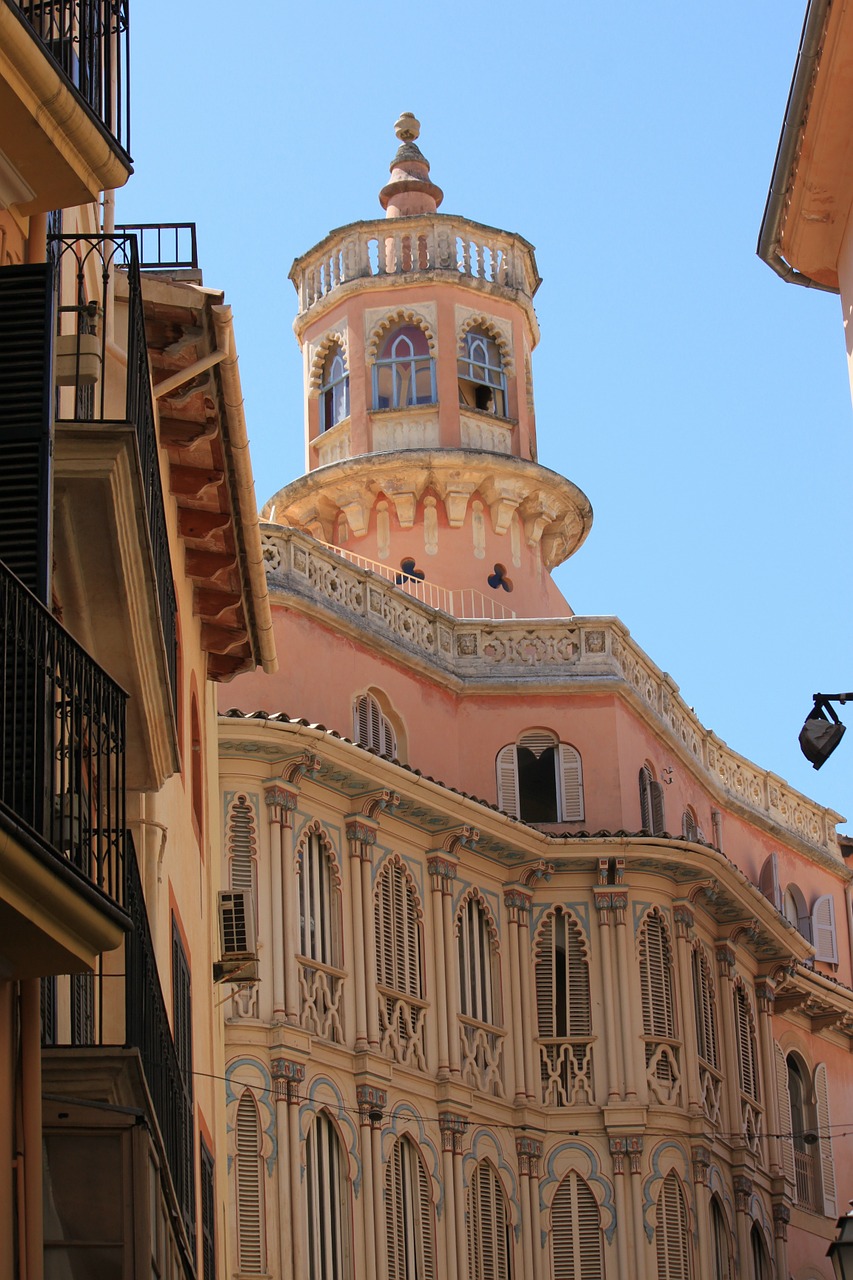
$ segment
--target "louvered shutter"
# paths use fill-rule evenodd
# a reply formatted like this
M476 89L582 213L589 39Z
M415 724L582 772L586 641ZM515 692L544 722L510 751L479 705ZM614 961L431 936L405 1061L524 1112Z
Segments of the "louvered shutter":
M782 894L778 874L778 859L776 853L771 853L767 858L762 866L759 877L759 888L766 898L780 911L782 910Z
M51 443L52 391L53 277L50 263L0 268L0 558L46 605L50 603Z
M647 917L643 925L640 942L640 970L644 1034L648 1037L670 1039L675 1035L674 1005L670 954L668 940L663 922L657 911L652 911Z
M554 948L554 912L548 912L540 928L537 958L535 966L535 981L537 1005L538 1034L544 1038L553 1038L556 1034L555 1028L556 1024L554 1003L555 999Z
M518 740L517 745L530 751L538 759L545 751L558 745L558 740L555 734L549 730L532 730L524 733Z
M652 830L654 835L662 835L665 831L664 794L662 785L659 781L651 780L649 788L651 801L652 819Z
M257 907L255 861L256 852L255 819L254 812L245 795L239 795L231 807L228 818L227 847L230 859L230 886L232 890L250 891Z
M828 1081L826 1064L822 1063L815 1068L814 1084L816 1116L819 1134L819 1152L821 1183L824 1215L834 1219L837 1214L836 1186L835 1182L831 1122L828 1094Z
M413 1149L412 1154L417 1180L417 1221L419 1225L420 1238L421 1265L417 1276L411 1280L435 1280L435 1250L432 1207L429 1178L422 1160Z
M694 949L692 958L695 1017L697 1036L697 1048L700 1057L714 1069L718 1069L718 1045L715 1004L713 987L705 952L698 946Z
M402 1140L398 1140L393 1146L386 1171L385 1192L386 1245L387 1257L388 1280L407 1280L406 1261L406 1232L401 1228L405 1221L403 1197Z
M690 1280L691 1276L689 1245L689 1226L683 1192L677 1177L674 1173L670 1173L663 1181L657 1202L655 1240L658 1270L658 1280Z
M756 1102L759 1096L754 1030L749 998L744 987L739 984L734 989L736 1030L741 1090Z
M820 961L838 964L838 955L834 903L832 895L824 895L816 899L812 913L812 938L815 948L815 959Z
M505 1199L495 1171L486 1160L477 1165L472 1175L468 1195L468 1234L469 1280L511 1280L509 1228Z
M600 1280L603 1275L603 1256L599 1208L588 1185L576 1172L570 1172L561 1183L553 1201L551 1238L552 1246L553 1280Z
M639 772L639 790L641 813L641 829L649 833L653 832L651 800L651 786L652 778L649 770L645 765Z
M205 1144L202 1140L200 1156L201 1190L201 1280L216 1280L215 1217L214 1166L213 1157Z
M368 746L370 741L370 700L366 694L355 701L353 712L353 735L355 740L363 746Z
M263 1176L262 1171L260 1122L256 1103L251 1090L245 1089L238 1104L235 1129L236 1145L235 1171L236 1175L237 1235L239 1267L242 1272L259 1275L265 1271L265 1228Z
M565 931L566 983L568 1006L567 1026L569 1036L578 1037L591 1035L591 1009L589 975L589 966L581 931L577 921L564 912L562 918Z
M388 1280L435 1280L435 1256L429 1178L414 1144L404 1136L395 1143L388 1162L385 1185L386 1245L388 1264Z
M519 812L519 797L516 746L511 744L502 749L498 754L497 761L497 780L498 808L510 816L518 818Z
M774 1041L774 1064L778 1106L780 1134L780 1143L784 1176L792 1190L795 1185L796 1177L793 1139L792 1134L793 1126L791 1100L789 1090L787 1062L784 1054L778 1042Z
M562 821L582 821L584 817L584 810L581 756L575 748L562 742L559 746L559 757L561 796L560 816Z

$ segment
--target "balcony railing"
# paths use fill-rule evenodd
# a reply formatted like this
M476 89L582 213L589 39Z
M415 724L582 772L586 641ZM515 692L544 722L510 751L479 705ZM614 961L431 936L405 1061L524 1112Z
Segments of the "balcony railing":
M0 563L0 644L3 656L0 695L0 801L7 811L87 880L120 905L124 905L125 770L125 694L14 575Z
M817 1182L815 1174L816 1161L812 1152L805 1150L798 1150L795 1145L794 1154L794 1160L796 1183L796 1194L797 1204L802 1208L817 1212L819 1207L817 1201L816 1186Z
M172 690L175 695L177 657L176 600L168 541L150 379L137 240L134 234L59 236L49 237L59 291L57 348L58 398L56 420L80 423L121 422L134 427L138 448L163 634ZM119 275L127 281L127 313L115 305L116 280ZM122 389L118 353L126 354L126 381ZM109 379L105 375L108 358L112 361Z
M379 986L379 1021L381 1051L390 1055L394 1061L426 1071L425 1046L425 1036L426 1002L416 997L404 995L390 988Z
M544 1105L552 1106L567 1106L593 1103L592 1039L588 1037L561 1037L563 1038L539 1039L540 1067Z
M503 1052L505 1033L502 1028L460 1015L459 1024L461 1063L460 1069L463 1082L476 1090L501 1098L505 1096L503 1076Z
M167 223L163 224L124 224L115 228L116 235L134 235L137 240L139 256L139 266L141 270L198 270L196 223Z
M300 1024L305 1030L322 1039L336 1043L343 1043L342 1014L343 983L345 975L343 971L315 960L300 956L298 961L299 984L301 1001Z
M6 0L21 16L82 101L129 157L130 151L129 76L129 0Z

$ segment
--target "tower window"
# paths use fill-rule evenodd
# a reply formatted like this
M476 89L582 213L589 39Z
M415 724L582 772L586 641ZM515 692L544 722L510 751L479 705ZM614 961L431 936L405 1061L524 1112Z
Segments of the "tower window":
M506 418L506 382L500 350L495 340L482 330L472 329L465 335L464 352L458 361L459 395L461 404L494 414L502 418Z
M435 363L430 354L428 340L423 330L413 325L407 325L393 331L386 339L373 368L373 401L375 409L408 407L436 403Z
M394 759L397 755L397 745L395 733L390 721L384 714L376 697L369 692L356 698L353 707L353 721L354 739L362 746L374 751L385 759Z
M583 821L584 813L581 757L573 746L559 741L556 734L546 729L533 729L524 733L516 743L505 747L498 753L497 762L498 805L504 812L525 822L538 823Z
M335 344L328 352L323 366L320 393L320 430L327 431L349 416L349 379L343 353L339 345Z

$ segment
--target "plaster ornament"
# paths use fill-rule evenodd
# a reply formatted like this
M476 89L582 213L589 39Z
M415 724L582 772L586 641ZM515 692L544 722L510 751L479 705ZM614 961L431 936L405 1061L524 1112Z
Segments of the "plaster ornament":
M436 499L428 496L424 501L424 541L426 554L435 555L438 551L438 519L436 505Z
M521 564L521 531L520 524L517 513L513 513L510 525L511 555L514 568L520 568Z
M475 557L479 559L485 559L485 537L486 529L483 503L476 499L472 504L472 531Z
M380 561L385 561L389 558L391 549L390 540L390 520L388 502L380 501L377 505L376 530L377 538L377 554Z

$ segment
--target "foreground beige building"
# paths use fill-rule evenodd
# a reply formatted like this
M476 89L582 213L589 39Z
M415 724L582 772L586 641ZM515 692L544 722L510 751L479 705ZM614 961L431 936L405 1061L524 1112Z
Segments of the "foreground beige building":
M223 876L236 925L224 981L231 1274L337 1280L507 1280L829 1278L828 1245L853 1182L853 1153L845 1128L853 1015L850 875L835 833L837 817L738 755L698 722L672 681L638 648L617 618L575 616L549 575L588 535L592 510L581 491L537 462L530 355L539 337L532 300L539 281L532 247L519 236L436 212L442 196L417 145L418 122L402 116L381 219L335 230L294 264L298 336L305 357L307 471L268 502L262 531L277 648L287 656L287 676L244 675L226 691L219 723Z

